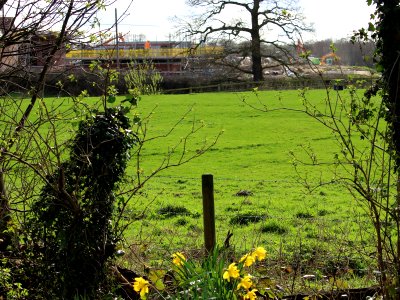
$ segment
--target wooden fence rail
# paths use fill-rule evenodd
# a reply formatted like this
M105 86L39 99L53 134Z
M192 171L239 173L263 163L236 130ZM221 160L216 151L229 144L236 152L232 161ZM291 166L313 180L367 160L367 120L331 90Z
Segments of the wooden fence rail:
M168 89L163 91L164 94L189 93L216 92L224 92L247 91L256 88L260 90L288 90L301 89L307 87L313 89L324 89L328 87L334 87L337 83L337 79L326 79L322 80L319 78L302 79L292 78L268 78L261 82L255 82L251 81L241 82L221 83L217 84L193 86L189 87L173 89ZM353 78L355 79L343 81L339 83L345 87L349 84L354 84L357 82L358 87L369 87L375 81L363 78L364 82L360 83L358 78Z

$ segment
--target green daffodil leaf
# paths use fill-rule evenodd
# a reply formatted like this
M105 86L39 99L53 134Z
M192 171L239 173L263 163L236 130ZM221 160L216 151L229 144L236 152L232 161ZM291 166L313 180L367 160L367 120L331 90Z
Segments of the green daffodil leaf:
M165 286L163 282L164 277L166 273L166 270L160 269L150 269L149 272L148 276L151 281L156 289L160 291L163 291L165 288Z

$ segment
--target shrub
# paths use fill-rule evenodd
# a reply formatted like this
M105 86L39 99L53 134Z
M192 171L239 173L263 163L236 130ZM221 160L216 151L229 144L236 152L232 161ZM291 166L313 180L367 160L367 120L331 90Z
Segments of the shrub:
M141 95L145 95L158 94L163 78L157 70L152 62L147 60L140 63L136 61L133 61L128 64L128 70L124 77L127 87L131 94L134 89Z
M16 281L16 276L13 276L17 273L16 271L17 267L12 265L11 261L6 258L2 258L0 261L0 299L3 299L3 296L5 297L4 299L26 299L29 294L27 289L23 288L21 283Z

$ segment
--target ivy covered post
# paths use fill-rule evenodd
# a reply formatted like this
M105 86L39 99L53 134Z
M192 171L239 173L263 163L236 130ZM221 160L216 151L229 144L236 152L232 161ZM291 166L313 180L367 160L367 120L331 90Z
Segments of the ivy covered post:
M397 225L397 252L394 258L397 274L397 286L400 281L400 186L400 93L400 11L400 0L375 0L376 8L377 26L373 35L377 41L377 48L378 68L382 73L382 79L380 87L382 92L384 104L386 108L385 113L385 119L389 126L389 136L388 140L390 147L391 155L394 159L395 167L395 171L397 175L397 193L396 200L397 212L393 215Z
M129 157L129 151L136 142L136 138L131 131L129 119L125 115L124 108L109 108L102 112L96 112L80 123L78 131L75 137L71 142L69 160L63 163L56 173L49 176L47 185L43 188L40 196L33 206L34 215L30 223L33 239L37 244L37 250L36 265L41 266L38 281L47 290L48 296L57 296L61 294L63 299L72 299L79 294L93 297L107 276L107 263L115 254L116 238L113 233L112 215L115 204L114 190L123 176Z
M390 299L397 299L398 295L396 291L400 284L400 93L400 0L367 0L368 5L376 5L375 13L372 15L368 30L376 43L376 51L374 56L377 70L382 73L382 77L374 88L367 91L366 96L370 98L379 92L382 97L383 105L379 115L384 118L388 125L388 130L383 137L384 143L389 144L387 153L389 154L391 165L389 172L393 172L396 178L396 192L395 203L390 207L386 208L391 220L395 225L395 236L389 249L384 249L388 236L382 223L379 219L380 212L376 212L374 225L377 233L376 237L378 266L382 274L380 278L385 298ZM387 263L388 260L392 261L396 279L392 280L388 277L390 268ZM362 38L367 39L368 35L366 30L362 29L358 34ZM388 239L392 240L391 233Z

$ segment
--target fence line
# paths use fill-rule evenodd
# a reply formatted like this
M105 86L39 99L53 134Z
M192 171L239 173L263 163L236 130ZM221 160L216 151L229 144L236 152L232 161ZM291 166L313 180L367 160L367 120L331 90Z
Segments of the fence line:
M255 182L274 183L301 183L301 182L297 180L277 179L246 179L230 177L219 177L214 180L219 181L225 181L246 182ZM175 179L188 180L197 181L200 179L196 177L175 176L171 175L157 175L156 178L167 179ZM318 184L340 184L340 182L339 181L335 181L323 182L318 181L312 182L314 181L309 181L309 183Z
M272 77L258 82L251 81L241 82L232 82L185 87L186 88L168 89L163 91L164 94L185 93L217 92L238 91L247 91L256 88L260 90L284 90L301 89L306 87L316 89L324 89L327 87L335 88L337 80L336 78L331 78L327 77L322 79L317 77L311 78L291 78L284 77L276 78ZM361 77L363 78L353 78L350 80L344 80L340 83L343 87L349 84L356 84L361 87L369 87L374 81L373 79ZM337 77L341 77L340 73ZM364 79L365 83L361 83Z
M259 82L250 82L228 83L224 83L209 85L194 86L182 88L164 90L163 92L164 94L185 93L191 93L214 92L230 92L247 91L256 88L260 90L282 90L297 89L306 87L317 88L325 88L323 82L315 80L309 81L297 81L282 79L274 79L274 80Z

